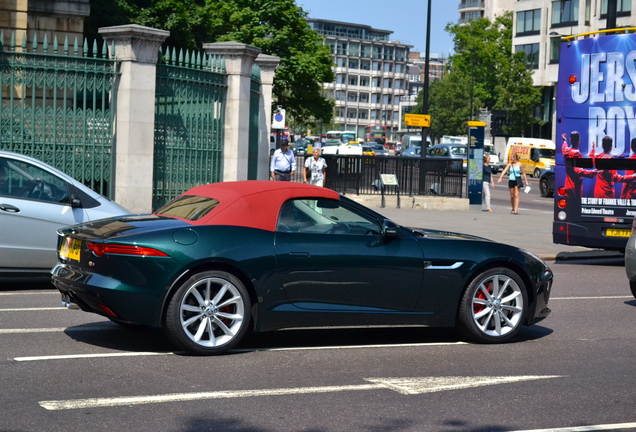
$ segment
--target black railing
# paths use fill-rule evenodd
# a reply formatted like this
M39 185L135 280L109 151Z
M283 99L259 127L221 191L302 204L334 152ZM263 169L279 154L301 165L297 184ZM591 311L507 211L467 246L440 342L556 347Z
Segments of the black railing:
M389 156L349 156L323 155L328 165L325 186L343 194L380 194L382 185L379 174L395 174L398 183L398 187L385 187L384 195L396 195L399 189L399 195L414 196L423 195L453 197L461 198L466 196L464 183L465 175L461 160L440 157L423 159L407 157ZM292 181L303 182L304 159L312 156L296 156L297 166L297 171Z

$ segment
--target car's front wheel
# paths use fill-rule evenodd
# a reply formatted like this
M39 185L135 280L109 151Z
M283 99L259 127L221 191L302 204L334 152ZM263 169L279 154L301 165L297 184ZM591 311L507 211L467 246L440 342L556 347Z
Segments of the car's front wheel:
M460 305L458 320L458 329L470 339L483 343L501 343L510 340L518 333L522 326L526 316L528 304L526 288L519 276L514 272L506 268L494 268L480 274L473 279L465 292Z
M216 355L226 352L236 345L246 335L250 322L250 312L251 304L248 292L240 280L233 275L226 272L216 271L209 271L194 275L178 289L169 304L166 317L166 334L175 345L191 353L203 355Z

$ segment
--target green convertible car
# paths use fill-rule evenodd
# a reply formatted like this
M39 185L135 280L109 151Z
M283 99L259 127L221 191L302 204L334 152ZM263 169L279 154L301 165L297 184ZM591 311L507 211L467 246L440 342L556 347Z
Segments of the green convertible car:
M52 270L52 281L61 292L64 305L100 314L116 322L161 327L176 347L197 354L220 354L233 348L251 330L258 332L287 329L386 326L413 326L456 327L471 340L486 343L506 342L514 337L523 325L531 325L549 314L548 304L553 276L547 265L536 256L524 250L472 236L434 230L403 227L329 189L296 183L265 181L243 181L196 186L150 215L114 217L58 230L58 263Z

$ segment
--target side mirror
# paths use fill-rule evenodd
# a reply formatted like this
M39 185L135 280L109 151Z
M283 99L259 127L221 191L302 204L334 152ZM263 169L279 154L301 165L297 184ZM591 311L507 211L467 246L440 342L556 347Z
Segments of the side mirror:
M382 235L386 238L395 238L397 237L397 233L398 225L391 221L387 219L386 218L383 222L382 229Z

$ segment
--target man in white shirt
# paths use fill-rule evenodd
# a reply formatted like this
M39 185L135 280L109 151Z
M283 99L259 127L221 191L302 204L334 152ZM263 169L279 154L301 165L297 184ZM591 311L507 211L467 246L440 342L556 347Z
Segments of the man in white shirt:
M276 149L272 157L270 165L270 172L271 178L277 181L290 181L296 170L296 160L293 151L290 149L287 141L282 141L280 149Z

